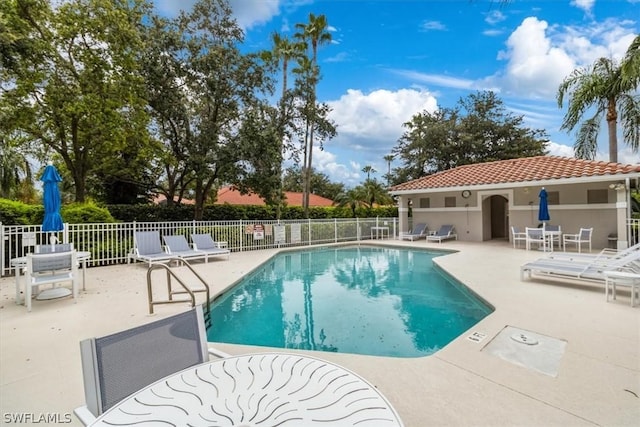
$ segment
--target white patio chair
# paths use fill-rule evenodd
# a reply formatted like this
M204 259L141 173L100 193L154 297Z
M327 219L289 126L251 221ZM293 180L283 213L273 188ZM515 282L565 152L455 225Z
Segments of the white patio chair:
M77 260L76 251L72 251L53 253L31 253L27 254L25 272L25 303L27 310L31 312L33 291L39 292L41 286L49 284L56 285L67 282L71 282L71 294L74 299L77 298L78 290L78 283Z
M527 236L526 232L522 232L519 228L515 226L511 226L512 239L514 248L516 248L516 244L517 244L519 248L520 242L525 242L525 246L526 244Z
M210 355L223 358L230 356L218 350L208 348L202 306L197 306L188 311L137 327L99 338L86 339L80 342L85 398L86 405L75 409L74 413L84 425L89 425L102 413L136 391L166 376L184 369L207 361Z
M577 245L578 253L582 252L581 251L582 244L588 244L589 248L589 252L591 252L592 246L591 240L593 228L580 228L579 234L567 234L563 235L563 250L566 252L567 243Z
M541 248L546 251L547 242L546 237L544 233L544 228L537 228L525 227L526 241L526 250L531 250L532 245L537 245L538 248Z
M546 237L549 244L552 250L557 243L557 247L560 248L562 241L561 237L562 235L562 230L560 225L546 224L542 227L544 227Z

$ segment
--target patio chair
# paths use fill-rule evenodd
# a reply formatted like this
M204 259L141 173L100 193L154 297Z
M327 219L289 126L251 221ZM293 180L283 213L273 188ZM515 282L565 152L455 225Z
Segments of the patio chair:
M547 242L546 237L544 231L544 227L538 228L525 227L526 241L526 250L531 250L532 245L537 245L538 248L541 248L546 251Z
M547 258L568 261L572 261L578 263L589 263L598 260L604 261L623 257L635 251L640 251L640 243L638 243L625 249L619 250L609 248L605 248L596 254L588 253L562 252L555 252L549 255Z
M524 280L525 272L530 279L534 273L545 277L571 279L593 281L603 283L605 282L605 271L628 271L634 273L640 273L640 251L636 251L618 258L606 260L595 260L586 264L569 261L555 259L543 258L521 265L520 274L521 281Z
M440 243L444 240L449 239L457 239L457 234L455 234L455 230L453 225L442 225L439 230L432 234L427 235L427 241L436 241Z
M49 284L56 285L61 283L70 282L72 287L70 292L74 299L77 298L78 290L78 277L76 251L71 251L52 253L29 253L26 258L25 277L25 303L27 311L31 312L33 290L39 291L40 286ZM62 293L54 291L55 295L42 299L51 299L69 295L68 290Z
M226 242L218 242L214 241L211 235L207 233L201 234L197 234L195 233L190 235L195 249L205 252L209 256L222 256L226 255L228 260L230 256L230 250L226 248Z
M563 235L563 250L566 252L567 243L576 245L579 253L581 253L582 244L589 244L589 252L591 252L591 240L593 228L580 228L579 234L567 234Z
M202 307L199 305L188 311L117 333L99 338L84 339L80 344L85 400L85 405L75 409L74 413L84 425L88 425L104 412L126 397L148 385L166 376L195 365L203 363L209 359L210 354L224 359L230 355L212 348L208 348Z
M203 259L208 263L208 254L204 251L192 249L186 239L184 235L174 235L170 236L162 236L167 249L167 252L174 256L178 257L182 260L199 259Z
M513 243L514 249L516 248L516 244L520 245L520 242L525 242L525 246L526 244L527 236L526 232L520 231L520 229L519 228L515 226L511 226L512 239Z
M413 229L408 232L400 232L399 236L398 236L400 240L408 240L412 241L421 239L426 237L428 228L426 223L417 223L413 228Z
M169 262L174 259L176 259L176 257L168 253L162 246L159 233L158 231L146 231L142 232L134 232L134 247L129 255L129 261L130 259L146 262L150 265L154 262Z

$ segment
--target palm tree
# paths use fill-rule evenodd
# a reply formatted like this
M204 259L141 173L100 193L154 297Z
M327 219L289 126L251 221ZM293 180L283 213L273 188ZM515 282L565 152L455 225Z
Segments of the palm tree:
M366 197L362 187L359 186L355 188L339 194L335 199L334 204L339 207L348 207L351 209L353 217L356 218L356 211L358 207L363 207L367 206Z
M384 156L384 159L387 163L388 167L388 171L386 176L387 182L387 186L390 186L391 172L391 163L394 159L395 156L391 154Z
M282 89L280 101L278 126L277 130L279 139L282 145L280 152L281 156L285 146L285 127L288 120L287 113L287 82L289 61L294 60L302 56L304 47L301 43L295 43L285 37L281 37L277 32L272 33L273 50L267 54L270 59L282 64ZM283 199L282 188L282 179L280 178L277 198L276 217L280 220ZM279 161L282 165L282 156Z
M578 158L594 159L597 149L597 138L602 118L605 117L608 125L609 149L609 161L617 162L618 143L617 138L617 121L620 116L622 124L624 140L636 152L640 144L640 99L633 95L630 84L621 84L621 68L614 60L607 58L599 58L589 69L581 68L574 70L560 85L557 96L558 105L562 108L565 95L569 95L568 109L561 128L570 131L576 126L588 109L595 108L595 114L582 123L576 137L574 150Z
M637 88L640 84L640 35L638 35L632 42L628 49L621 65L622 75L622 84L626 85L630 88Z
M373 173L377 172L372 166L368 165L366 165L362 170L362 172L367 173L367 181L371 180L370 179L370 174Z
M305 169L306 175L303 204L305 211L305 217L308 213L310 178L312 163L313 137L314 129L314 125L313 121L315 116L313 113L315 109L316 89L319 74L317 64L317 50L319 45L330 43L332 39L331 35L328 31L328 24L325 15L320 15L316 17L313 13L309 13L309 23L305 24L299 23L295 25L298 31L295 35L296 38L310 45L312 52L312 65L315 78L313 82L313 89L311 95L312 121L310 125L309 132L307 154Z

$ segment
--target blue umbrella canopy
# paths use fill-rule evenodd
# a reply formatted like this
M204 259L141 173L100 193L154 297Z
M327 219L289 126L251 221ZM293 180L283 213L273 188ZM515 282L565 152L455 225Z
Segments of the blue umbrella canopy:
M63 230L63 222L60 214L61 200L58 184L62 180L56 168L52 164L48 164L45 169L43 174L40 179L43 183L43 193L44 217L42 225L42 232L55 232Z
M547 193L543 186L539 194L539 202L538 221L549 221L550 217L548 208L548 204Z

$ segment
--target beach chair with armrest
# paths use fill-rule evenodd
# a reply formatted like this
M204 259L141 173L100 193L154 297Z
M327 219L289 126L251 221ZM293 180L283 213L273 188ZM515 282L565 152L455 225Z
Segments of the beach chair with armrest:
M527 236L526 232L520 231L521 229L515 226L511 226L512 239L514 248L516 248L516 244L520 245L520 242L525 242L526 245Z
M446 225L442 225L435 233L427 235L427 241L436 241L440 243L444 240L451 239L457 239L457 234L455 233L455 229L453 225L448 224Z
M170 236L163 236L167 251L171 255L179 257L181 260L204 259L208 263L208 256L207 252L191 248L184 235L172 235Z
M159 232L157 231L134 232L134 247L129 255L129 261L130 259L146 262L150 265L154 262L169 262L176 257L168 253L162 246Z
M589 252L591 252L591 239L593 231L593 228L580 228L579 233L575 234L563 234L563 249L566 253L567 244L575 244L577 247L579 253L581 253L583 243L584 244L588 244L589 248Z
M230 355L216 349L208 347L202 307L199 305L185 312L130 329L99 338L91 338L81 341L80 345L85 398L85 405L75 409L74 413L85 426L95 421L98 416L128 396L150 384L176 372L209 360L209 354L223 359Z
M226 245L226 242L218 242L214 241L211 235L207 233L195 233L190 235L194 246L194 249L205 252L209 256L227 256L227 260L229 258L231 251L222 245Z
M416 223L413 229L408 232L400 232L399 236L398 236L400 240L408 240L412 241L417 240L422 238L426 238L428 228L426 223Z

